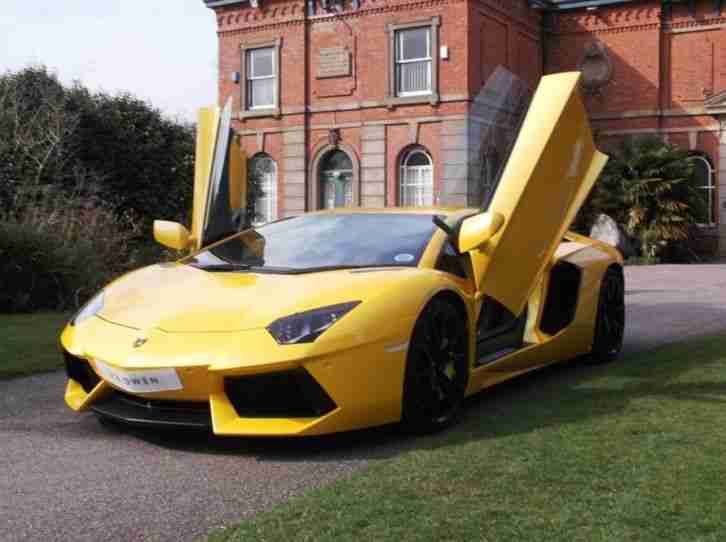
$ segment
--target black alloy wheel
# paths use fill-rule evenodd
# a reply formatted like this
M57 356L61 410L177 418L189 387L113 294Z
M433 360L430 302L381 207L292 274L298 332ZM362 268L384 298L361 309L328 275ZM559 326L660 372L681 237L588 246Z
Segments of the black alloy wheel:
M404 383L401 426L405 431L415 433L428 433L440 430L452 424L456 419L461 407L468 379L468 335L465 315L450 302L442 298L434 298L424 309L415 325L408 352Z
M625 327L625 287L622 269L618 267L610 267L604 275L600 290L591 360L595 363L605 363L614 361L618 358L622 350Z

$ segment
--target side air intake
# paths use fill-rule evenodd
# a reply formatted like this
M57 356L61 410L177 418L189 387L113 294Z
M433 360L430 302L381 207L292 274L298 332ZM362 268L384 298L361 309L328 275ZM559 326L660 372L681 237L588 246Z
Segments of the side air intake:
M300 418L319 417L335 409L336 405L314 378L304 369L300 368L294 370L265 374L225 378L225 392L239 417L274 418Z

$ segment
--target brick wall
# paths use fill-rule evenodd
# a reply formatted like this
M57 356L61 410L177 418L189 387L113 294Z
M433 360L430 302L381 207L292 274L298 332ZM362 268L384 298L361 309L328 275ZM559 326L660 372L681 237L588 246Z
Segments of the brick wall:
M307 12L307 3L294 0L265 0L259 10L244 3L217 8L219 47L219 101L232 95L239 110L240 87L229 75L240 70L240 45L280 39L280 115L240 120L235 125L247 153L266 152L278 163L278 206L280 215L295 214L318 207L316 160L329 149L330 130L339 133L341 147L354 159L357 205L374 206L399 204L399 163L402 153L413 145L423 145L433 159L436 203L457 205L473 203L471 185L477 182L481 159L472 143L471 101L496 66L504 65L534 87L543 73L581 69L587 46L596 40L604 45L612 74L609 83L585 99L602 146L610 147L625 135L658 132L672 142L707 155L717 171L717 214L726 213L726 142L720 122L703 101L726 89L726 17L714 13L711 0L699 0L695 15L684 5L675 5L671 14L665 18L659 0L633 2L589 11L582 9L545 17L525 0L360 0L357 9L347 0L342 13L323 12L317 0L315 14ZM447 60L434 53L439 81L437 101L412 104L387 104L389 41L386 25L431 20L438 17L439 45L448 47ZM342 47L350 53L350 74L331 78L318 77L321 50ZM726 94L719 108L726 112ZM720 233L726 239L726 223Z
M726 159L719 141L726 139L722 136L720 122L705 106L705 99L726 89L726 17L714 12L714 2L699 0L694 13L690 12L687 4L675 5L671 14L662 13L660 1L644 1L590 11L580 10L554 16L546 33L545 43L547 72L575 70L581 66L587 46L596 39L604 45L611 64L612 74L610 82L597 93L587 98L587 106L603 147L610 148L624 136L632 134L659 133L670 142L707 156L715 168L716 199L714 204L717 222L726 222ZM726 256L726 223L720 227L721 253Z
M348 1L340 14L325 13L318 4L315 14L309 14L304 2L266 0L258 10L245 3L217 8L219 47L219 100L232 96L238 112L240 108L240 87L230 75L240 71L240 46L280 39L280 114L276 116L240 119L234 125L249 156L261 151L269 154L278 164L278 215L283 216L317 208L320 196L312 184L318 182L314 165L329 148L330 130L336 130L340 137L340 147L354 158L357 204L365 206L389 206L399 204L399 166L402 153L414 146L423 146L433 159L435 203L468 204L466 186L470 171L467 150L458 148L452 129L467 122L470 101L496 65L501 64L521 73L533 87L541 73L542 57L539 13L530 9L527 0L442 0L404 1L362 0L356 10ZM439 58L438 49L434 53L439 82L437 103L386 106L388 80L389 40L386 25L430 20L439 17L439 45L448 47L448 58ZM351 67L349 76L317 78L321 49L343 47L350 52ZM495 50L489 46L503 32L505 44Z

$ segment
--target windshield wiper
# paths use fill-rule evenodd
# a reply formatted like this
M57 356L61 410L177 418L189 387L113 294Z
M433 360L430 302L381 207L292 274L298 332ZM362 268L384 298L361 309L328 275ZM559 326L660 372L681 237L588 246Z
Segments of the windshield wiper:
M300 268L295 269L290 272L293 274L298 274L322 272L327 271L376 268L386 268L409 267L399 264L379 264L357 265L348 264L350 265L335 265Z
M229 263L217 264L203 265L191 263L190 266L203 270L208 271L228 272L239 271L245 271L250 270L253 266L250 264L237 264Z
M240 264L228 263L203 265L191 263L187 265L203 270L214 272L222 272L251 271L257 273L293 275L330 271L378 268L393 268L410 267L410 265L394 264L345 265L335 265L300 268L261 266L253 264Z

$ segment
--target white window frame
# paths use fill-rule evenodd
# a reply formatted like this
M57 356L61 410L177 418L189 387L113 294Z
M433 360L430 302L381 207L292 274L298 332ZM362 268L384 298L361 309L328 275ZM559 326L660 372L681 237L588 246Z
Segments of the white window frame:
M441 17L437 15L429 18L400 23L388 23L385 28L388 36L387 43L387 70L385 101L386 106L390 109L403 105L428 103L435 106L440 102L439 87L439 68L438 64L439 42L439 29L441 25ZM397 42L400 30L428 28L430 62L429 63L429 92L423 92L399 93L397 86L397 61L398 49ZM409 58L409 62L414 60Z
M395 30L395 50L394 67L396 96L400 97L421 96L427 96L431 94L433 90L433 71L432 67L433 63L432 46L432 31L430 25L423 25L409 28L403 28ZM428 88L424 90L414 91L410 91L400 90L401 84L398 66L409 64L416 63L427 62L427 69ZM407 59L399 58L403 51L403 38L406 33L414 30L426 30L428 56L424 57Z
M244 121L246 118L271 116L280 117L281 75L282 70L281 61L281 56L282 38L275 38L275 39L259 42L241 43L240 48L241 55L240 62L241 63L240 70L241 78L240 91L241 105L239 113L239 119ZM269 105L251 107L249 67L249 57L248 53L252 51L267 48L273 48L273 58L274 76L265 76L253 79L274 78L273 89L273 103Z
M276 81L278 72L276 55L274 46L269 46L265 47L257 47L246 50L246 66L245 83L247 86L247 94L246 92L247 101L246 108L250 110L273 109L277 101L277 86ZM252 89L252 82L262 80L272 80L272 98L270 104L252 105L252 100L253 96ZM269 51L272 61L272 75L256 76L251 74L252 68L254 64L252 60L253 55L259 51Z
M400 169L399 190L399 198L401 206L418 207L429 207L435 205L434 184L434 164L431 156L429 152L423 148L417 147L406 152L401 161ZM407 189L426 186L420 180L424 172L428 173L430 181L430 192L431 202L423 201L412 204L404 202L404 195ZM430 165L424 166L411 166L407 165L410 158L417 154L423 154L427 159ZM409 172L415 172L418 182L409 182ZM426 191L423 189L422 199Z
M694 161L699 160L706 164L708 175L708 184L703 186L694 186L698 190L703 190L707 192L708 216L709 221L706 223L697 223L698 226L714 226L716 225L714 209L715 183L714 174L714 170L709 160L705 157L696 153L689 158Z
M250 161L250 166L254 167L257 160L269 160L272 171L263 174L263 179L261 185L263 195L255 200L255 214L261 215L255 218L252 225L257 226L276 220L278 215L277 202L277 174L278 170L276 161L266 154L254 155ZM260 212L259 205L263 200L266 208L264 213Z

